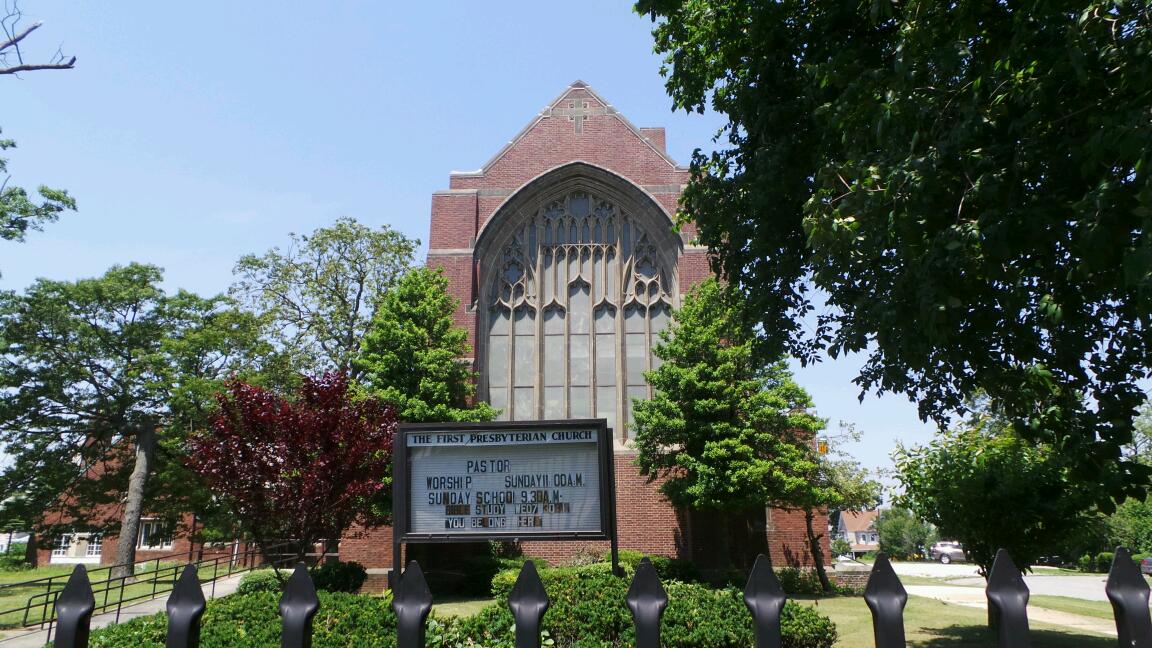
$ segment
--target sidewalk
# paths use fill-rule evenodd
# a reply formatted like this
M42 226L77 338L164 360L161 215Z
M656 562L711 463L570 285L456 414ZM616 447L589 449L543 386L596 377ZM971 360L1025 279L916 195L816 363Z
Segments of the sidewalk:
M0 640L0 648L41 648L48 643L48 629L25 631L14 629L0 631L4 638ZM119 622L124 622L137 617L150 615L164 611L169 592L158 598L121 608ZM222 597L235 592L244 574L241 573L219 579L213 583L207 583L201 586L206 599ZM93 616L90 626L93 630L117 623L116 612L113 611Z
M1028 619L1030 623L1044 623L1113 637L1117 636L1115 622L1028 605ZM934 599L948 603L983 609L988 608L985 592L982 588L959 586L935 585L909 585L904 588L910 596L919 596Z

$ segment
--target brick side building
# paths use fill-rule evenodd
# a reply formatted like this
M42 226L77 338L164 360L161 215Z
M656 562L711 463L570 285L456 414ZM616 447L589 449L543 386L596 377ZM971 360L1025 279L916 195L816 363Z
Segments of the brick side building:
M478 379L478 396L502 410L507 420L605 417L614 434L620 548L702 560L716 543L711 515L674 509L658 494L658 486L639 475L630 443L630 398L650 396L642 374L659 362L650 351L684 293L710 273L705 250L693 244L692 226L677 230L674 222L679 196L690 174L666 154L664 128L637 128L582 81L570 85L479 171L451 173L448 188L433 194L428 265L442 268L459 303L454 322L468 332ZM770 550L776 563L808 564L802 514L774 510L751 513L733 533L733 545ZM341 557L375 567L391 566L391 528L352 530L341 542ZM587 549L607 549L607 542L526 542L524 553L559 562Z

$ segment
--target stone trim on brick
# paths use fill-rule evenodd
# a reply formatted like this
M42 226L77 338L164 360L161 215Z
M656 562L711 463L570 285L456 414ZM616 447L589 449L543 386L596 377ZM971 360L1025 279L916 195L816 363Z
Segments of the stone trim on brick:
M672 159L663 148L657 145L639 129L583 81L577 80L571 84L557 97L543 108L536 116L487 162L477 171L453 172L449 175L460 177L472 177L483 176L542 120L553 116L553 111L575 91L583 91L603 106L607 116L616 118L634 134L638 140L666 161L674 170L687 171L689 167L682 166Z

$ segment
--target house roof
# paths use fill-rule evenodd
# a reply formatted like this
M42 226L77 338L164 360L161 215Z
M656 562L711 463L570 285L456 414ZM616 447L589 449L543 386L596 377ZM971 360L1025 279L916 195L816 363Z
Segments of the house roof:
M849 533L872 530L874 529L874 524L878 514L878 510L869 510L860 512L842 512L840 516L840 524L844 531Z

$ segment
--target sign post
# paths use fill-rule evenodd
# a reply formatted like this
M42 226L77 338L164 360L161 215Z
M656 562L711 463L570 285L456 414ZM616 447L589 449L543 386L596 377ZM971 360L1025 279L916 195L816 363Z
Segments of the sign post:
M393 576L397 578L402 568L401 543L544 540L610 540L614 572L619 572L616 525L613 451L611 435L604 419L467 423L405 424L399 426L394 452L393 495Z

